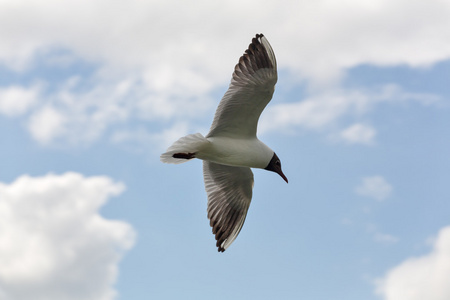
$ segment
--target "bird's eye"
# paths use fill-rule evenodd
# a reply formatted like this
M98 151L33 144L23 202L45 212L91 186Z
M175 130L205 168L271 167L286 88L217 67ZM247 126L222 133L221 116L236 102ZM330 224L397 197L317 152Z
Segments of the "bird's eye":
M278 160L274 163L278 166L282 165L281 164L279 160Z

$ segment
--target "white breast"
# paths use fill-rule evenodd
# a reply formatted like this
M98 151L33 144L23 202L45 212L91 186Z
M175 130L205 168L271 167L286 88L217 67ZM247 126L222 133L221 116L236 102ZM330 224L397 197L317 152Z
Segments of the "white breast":
M210 142L208 146L196 153L196 158L210 161L221 164L235 166L243 166L255 168L266 168L271 159L274 152L266 145L256 138L250 139L240 139L225 137L211 137L207 138Z

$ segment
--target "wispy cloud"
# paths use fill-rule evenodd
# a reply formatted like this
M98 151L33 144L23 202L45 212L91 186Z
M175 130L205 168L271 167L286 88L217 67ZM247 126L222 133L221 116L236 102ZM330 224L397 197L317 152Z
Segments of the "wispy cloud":
M39 85L35 85L28 88L26 87L16 85L12 85L4 88L0 88L0 114L7 115L5 116L13 117L22 115L28 111L38 100L38 98L40 87Z
M340 137L347 142L353 144L360 144L371 145L374 143L374 139L376 135L376 131L373 127L364 124L356 123L345 129L340 132Z
M262 132L281 129L292 130L301 127L309 129L323 129L337 121L340 118L351 113L358 114L365 112L368 108L369 101L370 99L367 94L354 90L340 90L328 91L324 93L312 95L301 101L297 102L271 105L263 115L261 119L260 128Z
M158 153L166 149L172 143L180 137L189 133L188 128L191 128L184 122L183 122L173 124L173 127L164 129L160 132L151 132L142 127L131 130L119 130L113 133L111 137L111 141L116 144L118 144L133 152L145 152L153 154Z
M241 28L255 28L254 24L266 24L258 29L267 35L277 54L279 69L289 72L296 80L305 82L311 92L307 98L300 102L271 105L261 125L261 132L267 131L269 122L274 127L293 131L298 128L323 129L343 117L369 109L371 103L385 99L415 99L423 104L434 100L428 95L411 94L394 88L375 93L358 90L340 90L339 82L346 70L359 64L427 66L450 57L450 41L446 38L450 33L449 7L439 1L374 1L370 3L348 0L345 5L324 1L311 5L299 2L283 7L275 0L258 7L258 12L249 20L241 3L231 1L223 4L192 5L171 0L146 2L133 0L110 3L86 1L67 1L45 5L24 1L12 6L0 3L0 37L2 41L0 52L0 62L8 71L33 77L42 82L49 81L42 73L36 75L35 65L42 65L53 70L69 70L60 86L34 91L31 95L24 92L25 88L19 82L1 88L9 95L0 100L0 112L13 117L30 113L28 127L33 138L41 143L49 145L61 139L72 143L84 143L94 141L106 133L109 128L122 124L120 131L130 130L126 125L130 120L161 122L169 128L182 121L188 122L212 111L215 103L210 96L219 89L228 85L232 68L255 32L243 32ZM82 62L93 70L89 75L69 72L74 61ZM370 132L366 131L355 136L356 132L344 134L347 140L368 143ZM51 108L59 117L61 129L54 131L48 129L56 118L42 118ZM241 22L230 22L228 15L219 11L232 11ZM433 16L423 23L423 15ZM46 130L39 130L40 123ZM403 13L406 5L409 13ZM273 14L275 8L279 13Z
M373 241L383 244L387 245L391 245L397 243L399 240L399 238L391 234L382 231L374 224L369 223L369 224L365 225L367 226L367 231L372 237Z
M340 129L338 134L335 133L336 128L341 128L342 119L359 120L365 118L376 106L389 104L393 105L407 102L416 103L423 105L428 105L440 102L441 99L436 95L420 93L412 93L405 91L399 86L392 84L387 85L374 89L351 89L331 88L326 90L326 92L316 92L302 100L295 102L278 104L272 103L266 110L261 118L259 131L263 133L273 131L283 130L287 132L294 132L298 130L311 130L331 132L334 135L351 143L356 143L371 144L376 134L376 129L367 125L357 123L351 127L344 129Z
M61 141L72 144L91 142L101 136L109 126L124 123L136 109L136 103L126 102L134 96L134 92L127 81L117 82L100 82L95 78L89 77L84 79L75 76L69 78L60 85L50 90L44 88L39 96L39 101L29 115L29 119L27 128L34 139L42 144L53 144Z
M375 199L375 200L380 201L384 200L392 194L393 188L386 180L383 176L370 176L368 177L364 177L359 185L355 188L355 192L359 195Z
M420 300L424 299L431 300L437 300L450 299L450 288L448 282L448 278L450 278L450 227L443 227L440 231L436 240L433 245L433 249L429 253L422 256L409 258L391 269L381 278L376 281L376 293L382 296L383 300Z
M87 299L113 300L116 294L113 286L118 274L118 264L124 252L134 244L134 232L130 225L125 222L105 219L99 213L99 209L111 197L122 193L125 187L122 183L114 182L107 176L85 177L77 173L66 173L62 175L48 175L40 177L21 176L10 184L0 183L0 295L6 300L46 299L53 300L66 299L70 300Z
M60 112L54 108L50 106L46 106L41 108L37 112L33 113L29 120L28 125L28 129L32 137L38 141L43 144L47 144L62 136L66 133L66 127L67 117Z

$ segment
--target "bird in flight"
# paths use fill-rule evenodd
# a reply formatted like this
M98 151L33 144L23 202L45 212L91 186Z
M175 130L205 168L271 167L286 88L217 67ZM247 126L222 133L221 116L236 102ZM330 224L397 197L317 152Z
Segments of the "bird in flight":
M254 181L251 168L258 168L276 172L288 183L288 180L282 171L280 160L274 151L259 140L256 135L258 122L260 115L272 97L277 79L277 69L275 55L268 41L263 34L256 34L248 48L240 58L238 63L235 67L229 87L218 106L209 132L205 137L199 133L187 135L174 142L160 158L162 162L178 164L195 158L203 160L203 171L205 187L208 199L207 212L219 252L224 252L237 237L244 223L251 200Z

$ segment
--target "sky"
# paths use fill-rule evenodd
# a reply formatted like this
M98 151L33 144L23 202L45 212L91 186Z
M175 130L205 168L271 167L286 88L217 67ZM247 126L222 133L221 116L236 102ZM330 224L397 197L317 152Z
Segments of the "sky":
M450 131L450 2L441 0L245 1L38 1L0 0L0 227L0 300L221 299L396 300L450 300ZM256 33L264 33L276 53L279 77L273 99L261 116L257 136L278 153L289 185L274 173L256 169L253 199L241 234L225 253L218 253L207 217L201 162L196 160L180 165L161 164L158 156L178 138L190 133L207 133L217 105L228 86L233 68Z

